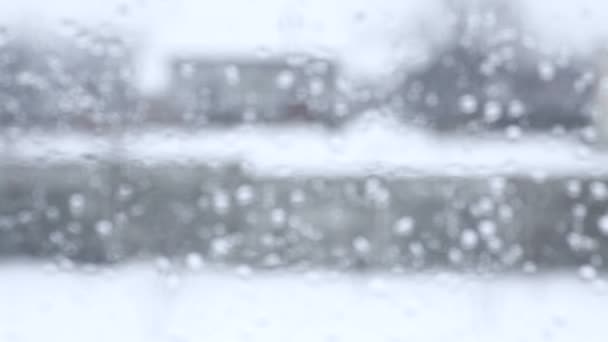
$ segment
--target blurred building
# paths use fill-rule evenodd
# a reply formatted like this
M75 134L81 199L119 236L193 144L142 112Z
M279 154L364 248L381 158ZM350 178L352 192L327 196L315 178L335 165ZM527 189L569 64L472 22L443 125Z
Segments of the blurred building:
M170 84L165 101L157 101L157 108L163 108L158 103L166 102L172 113L178 120L188 123L207 123L226 124L251 121L264 122L333 121L336 95L336 81L337 69L335 63L329 60L301 56L296 58L274 58L260 59L252 57L227 57L217 58L209 57L179 58L172 61ZM151 110L152 121L167 114L167 108L157 111Z

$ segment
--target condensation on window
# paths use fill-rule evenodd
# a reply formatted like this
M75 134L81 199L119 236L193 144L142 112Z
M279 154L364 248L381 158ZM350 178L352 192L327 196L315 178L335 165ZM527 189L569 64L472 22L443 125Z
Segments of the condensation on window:
M220 2L187 0L132 0L97 2L30 0L0 5L0 323L0 341L293 341L435 341L456 340L605 341L602 317L608 294L608 187L607 6L598 1L449 0L415 1L228 0Z

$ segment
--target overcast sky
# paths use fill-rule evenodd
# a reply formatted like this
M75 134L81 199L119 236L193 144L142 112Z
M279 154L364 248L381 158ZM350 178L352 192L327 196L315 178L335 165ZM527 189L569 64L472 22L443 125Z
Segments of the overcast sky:
M153 73L168 56L184 52L235 54L267 50L272 53L288 50L302 50L331 55L344 61L349 72L361 75L381 75L389 71L393 60L408 56L412 59L424 53L431 43L441 40L449 29L449 20L442 0L184 0L100 0L94 1L72 0L21 0L0 2L0 20L8 26L17 25L46 29L60 29L62 20L71 19L93 28L104 21L128 31L139 39L141 58L139 62L149 83L162 76ZM535 31L546 45L573 48L581 52L589 51L591 45L601 40L608 32L608 4L601 0L511 0L520 2L524 23ZM402 42L398 48L395 42Z

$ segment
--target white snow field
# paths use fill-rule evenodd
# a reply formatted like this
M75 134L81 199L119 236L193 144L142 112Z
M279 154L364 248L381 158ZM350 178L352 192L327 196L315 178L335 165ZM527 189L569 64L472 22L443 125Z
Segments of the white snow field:
M120 158L125 162L132 161L148 165L174 163L213 164L240 163L253 173L268 176L294 175L307 176L365 176L370 174L424 176L463 176L516 175L539 176L596 176L608 174L608 149L591 147L572 138L552 135L525 134L520 137L509 138L503 133L478 137L434 134L428 131L408 127L391 120L362 118L341 131L334 132L307 127L275 127L259 126L224 129L205 129L193 132L164 130L142 131L127 131L121 136L97 136L81 134L26 133L0 139L0 153L8 160L27 164L42 165L49 163L81 162L93 159Z
M348 274L324 272L254 271L243 268L232 269L202 268L195 271L177 271L172 275L161 275L152 264L131 264L95 272L58 270L48 265L19 262L5 262L0 267L0 341L118 342L255 341L438 341L571 341L606 342L605 314L608 306L608 293L604 280L583 281L574 273L551 275L498 275L484 279L452 273L424 274Z

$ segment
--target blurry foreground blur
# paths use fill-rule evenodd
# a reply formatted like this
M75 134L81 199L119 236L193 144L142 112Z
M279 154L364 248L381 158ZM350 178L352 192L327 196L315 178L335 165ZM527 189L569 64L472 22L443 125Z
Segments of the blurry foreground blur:
M605 82L607 58L600 6L585 2L578 7L563 1L549 9L520 1L434 1L428 5L382 1L373 10L365 0L341 5L266 0L255 7L233 0L226 4L128 2L78 10L79 4L6 6L6 26L0 21L0 303L0 340L196 341L366 340L395 341L495 340L604 341L600 318L608 289L605 274L608 251L608 105ZM570 22L570 41L552 41L553 21L582 16L589 27ZM41 21L38 28L27 22L32 15Z

